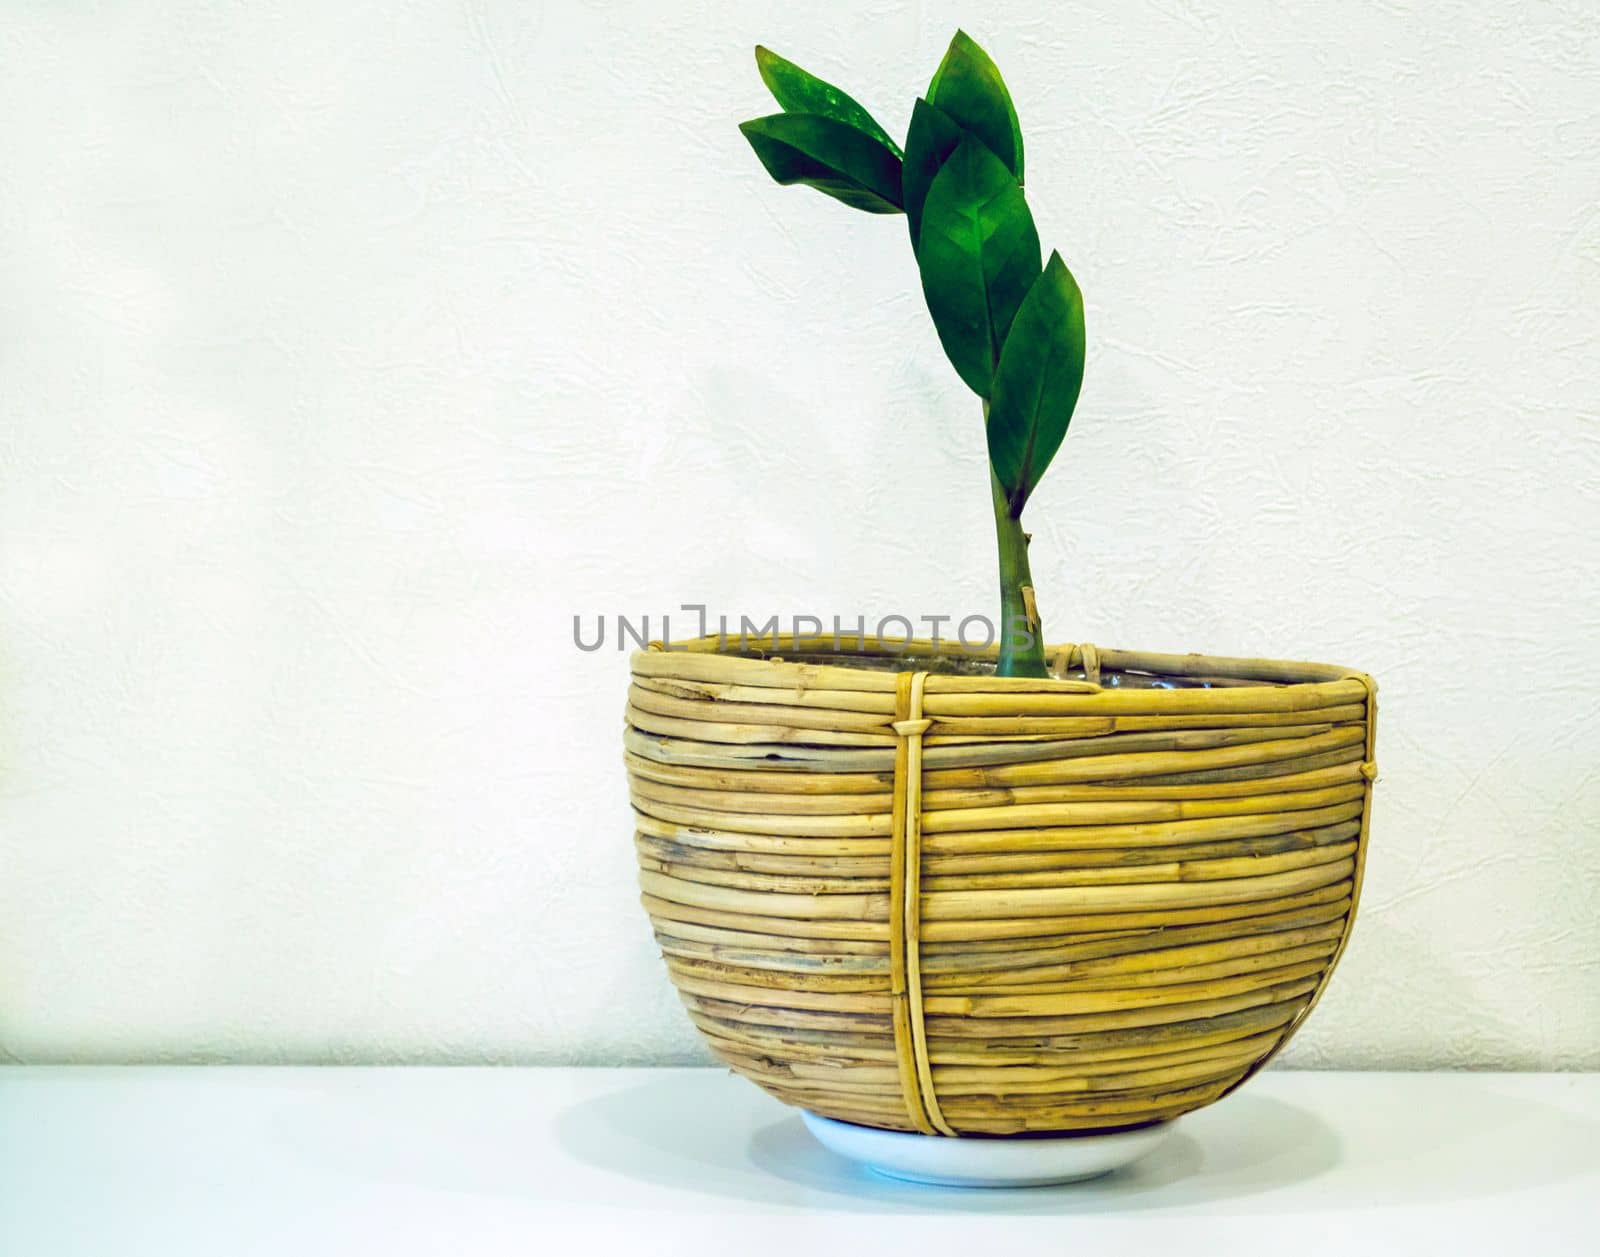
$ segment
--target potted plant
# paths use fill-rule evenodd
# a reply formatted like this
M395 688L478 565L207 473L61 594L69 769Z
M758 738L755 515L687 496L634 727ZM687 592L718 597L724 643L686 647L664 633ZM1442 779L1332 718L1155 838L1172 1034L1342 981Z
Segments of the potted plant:
M894 1172L949 1181L1061 1180L1126 1160L1172 1119L1234 1090L1278 1051L1313 1007L1348 939L1360 885L1374 769L1374 683L1362 673L1327 665L1044 645L1022 518L1027 501L1061 445L1080 394L1086 347L1082 294L1058 252L1044 259L1023 189L1024 144L1012 100L991 58L959 31L911 118L903 148L850 96L761 47L757 66L782 111L741 126L759 160L779 184L804 184L865 212L905 215L932 324L962 383L977 396L985 427L1000 576L999 639L979 652L945 643L791 634L755 641L718 635L634 653L625 739L644 902L674 984L717 1056L779 1098L804 1108L822 1136ZM1023 1135L1047 1140L916 1138Z

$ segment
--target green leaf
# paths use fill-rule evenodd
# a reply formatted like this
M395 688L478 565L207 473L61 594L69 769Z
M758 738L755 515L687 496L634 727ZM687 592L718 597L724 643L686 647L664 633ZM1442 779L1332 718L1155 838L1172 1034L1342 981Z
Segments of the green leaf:
M934 178L967 133L938 108L920 98L916 101L907 135L902 172L903 205L908 218L913 250L918 250L923 205Z
M780 185L804 184L815 188L855 208L875 213L895 213L901 210L901 162L881 141L837 120L815 115L784 113L746 121L739 126L767 170Z
M1085 321L1082 297L1078 285L1058 253L1052 252L1048 263L1018 310L996 371L986 427L990 460L1013 516L1018 516L1064 439L1079 396L1085 365Z
M846 93L764 47L757 45L755 54L761 78L784 112L822 116L844 123L879 139L898 157L902 154L900 148L868 111Z
M934 179L924 203L918 260L926 301L942 345L961 378L982 397L989 397L992 375L1017 309L1040 273L1040 248L1036 229L1020 188L1006 166L978 138L969 135L959 144Z
M930 85L927 99L963 128L980 138L1008 167L1020 184L1024 177L1023 141L1019 122L1009 93L994 62L964 31L958 30Z

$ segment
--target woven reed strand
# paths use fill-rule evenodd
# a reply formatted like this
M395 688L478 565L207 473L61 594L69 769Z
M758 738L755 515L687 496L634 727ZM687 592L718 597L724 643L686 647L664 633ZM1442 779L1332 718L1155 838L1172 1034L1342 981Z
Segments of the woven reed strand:
M709 639L634 654L625 740L643 898L669 971L691 1017L722 1061L782 1100L842 1120L936 1135L1116 1129L1179 1115L1227 1094L1278 1052L1318 999L1350 935L1365 852L1374 765L1375 686L1365 675L1326 665L1057 646L1050 680L941 673L933 643L909 642L900 668L871 667L859 641L823 662L793 662L794 640L769 640L769 658L735 656Z

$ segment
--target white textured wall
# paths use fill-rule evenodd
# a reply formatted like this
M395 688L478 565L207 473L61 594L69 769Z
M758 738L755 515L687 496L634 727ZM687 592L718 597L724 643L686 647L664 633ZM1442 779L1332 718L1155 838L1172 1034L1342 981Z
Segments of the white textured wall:
M1361 924L1332 989L1288 1059L1314 1065L1600 1066L1600 604L1600 315L1600 10L1593 4L994 3L537 5L533 4L6 6L0 40L0 1042L12 1059L701 1060L637 909L618 742L625 662L571 648L571 617L709 603L732 612L989 612L992 550L979 416L929 329L900 218L872 219L766 180L733 125L767 109L748 51L758 39L845 83L899 132L958 20L994 51L1021 105L1040 234L1070 260L1088 297L1091 361L1076 428L1030 510L1043 612L1055 638L1340 661L1381 680L1380 783Z

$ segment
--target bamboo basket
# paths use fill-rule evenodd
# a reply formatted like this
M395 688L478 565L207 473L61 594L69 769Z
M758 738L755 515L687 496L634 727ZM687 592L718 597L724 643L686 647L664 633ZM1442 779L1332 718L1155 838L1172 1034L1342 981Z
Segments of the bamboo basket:
M955 1136L1113 1130L1174 1117L1222 1097L1266 1064L1310 1012L1348 940L1359 891L1374 780L1375 685L1368 676L1330 665L1101 650L1087 644L1053 647L1051 679L1010 679L916 640L894 655L846 639L844 654L809 655L791 638L767 639L767 652L726 653L710 638L633 653L625 743L643 899L671 977L691 1017L722 1061L781 1100L828 1117L879 1127Z

